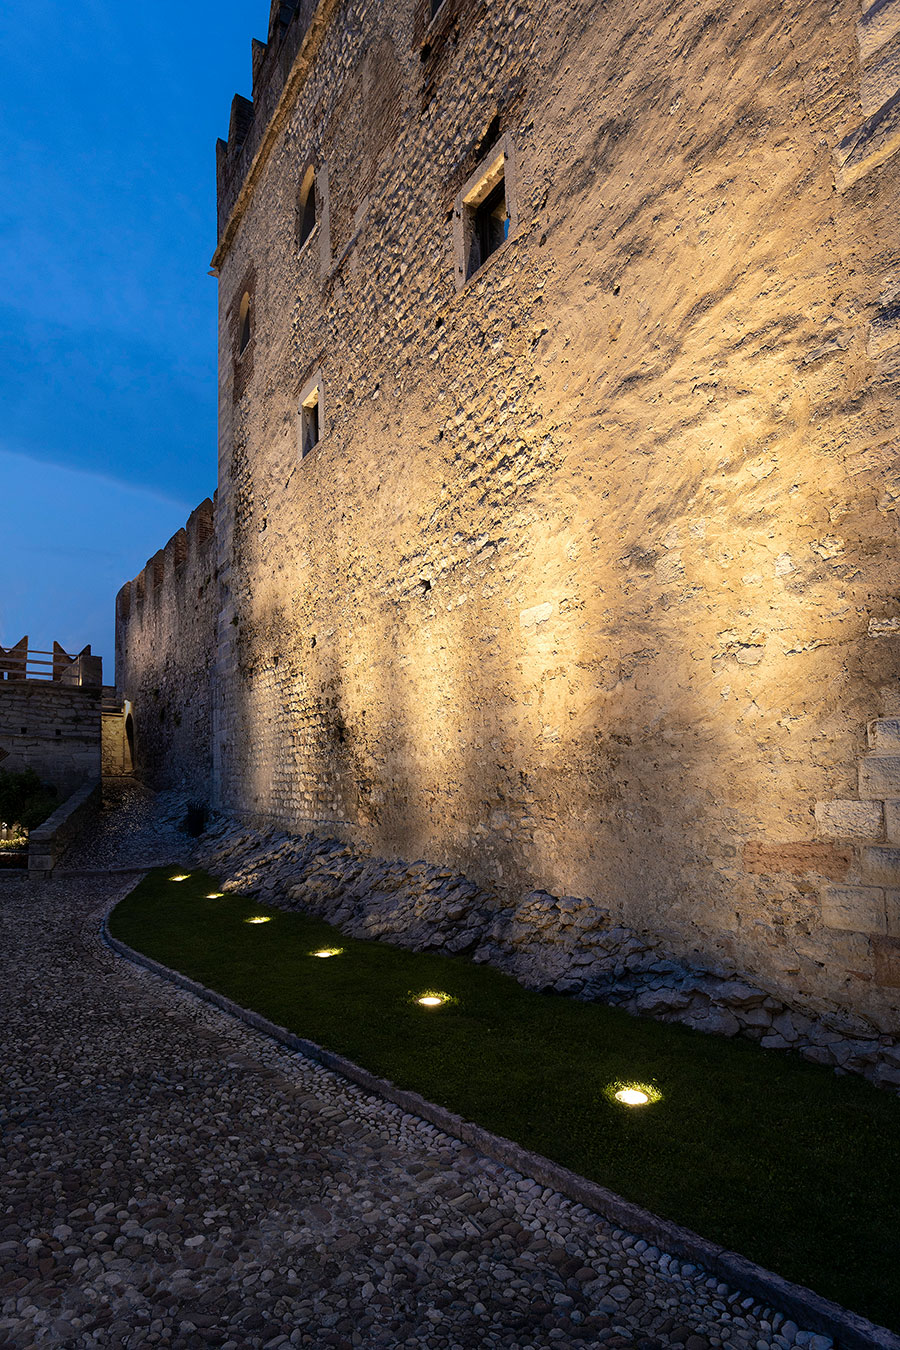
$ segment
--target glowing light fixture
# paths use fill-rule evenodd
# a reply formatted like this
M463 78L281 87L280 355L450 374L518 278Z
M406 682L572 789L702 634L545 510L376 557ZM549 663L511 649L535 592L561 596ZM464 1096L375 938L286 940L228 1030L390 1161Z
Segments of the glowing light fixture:
M326 958L338 955L342 953L343 949L339 948L334 948L330 949L319 949L309 954L319 958Z
M627 1087L616 1091L614 1095L616 1100L626 1105L633 1106L643 1105L649 1103L651 1099L650 1095L641 1089L632 1087Z
M169 878L171 882L181 882L185 880L189 879L190 874L180 874L178 875L174 875Z
M207 894L206 898L212 899L223 898L224 893L220 892L213 892Z
M419 1005L423 1007L430 1008L441 1006L445 1001L443 997L436 995L423 995L416 1000Z
M254 916L245 920L246 923L253 924L262 924L270 921L271 916Z

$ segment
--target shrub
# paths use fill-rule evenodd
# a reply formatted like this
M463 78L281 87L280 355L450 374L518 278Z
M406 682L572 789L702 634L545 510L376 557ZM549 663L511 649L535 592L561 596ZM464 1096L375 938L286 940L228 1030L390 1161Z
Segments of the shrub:
M59 805L58 791L50 785L42 783L37 774L30 768L20 772L0 771L0 818L10 824L19 822L27 830L33 829L44 822Z

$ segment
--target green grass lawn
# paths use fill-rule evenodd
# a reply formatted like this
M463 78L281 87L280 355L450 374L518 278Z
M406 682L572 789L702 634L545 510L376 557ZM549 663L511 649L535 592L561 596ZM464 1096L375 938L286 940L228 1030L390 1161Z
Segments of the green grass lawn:
M550 1158L895 1330L900 1330L900 1099L853 1077L841 1077L792 1055L631 1016L619 1010L526 991L508 976L460 958L411 953L387 944L350 939L320 920L261 906L249 896L205 897L219 886L201 871L176 884L170 869L153 872L115 909L109 925L114 936L291 1030ZM614 1087L634 1082L652 1085L660 1098L643 1107L623 1107L611 1097ZM414 999L428 990L451 996L440 1008L423 1010ZM333 946L343 950L327 960L309 953ZM270 916L266 923L247 924L256 915Z

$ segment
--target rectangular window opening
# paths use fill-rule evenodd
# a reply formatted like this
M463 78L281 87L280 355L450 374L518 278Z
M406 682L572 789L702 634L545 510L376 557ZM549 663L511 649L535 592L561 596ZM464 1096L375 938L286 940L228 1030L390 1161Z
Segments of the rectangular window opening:
M457 195L453 210L454 263L456 287L460 291L515 234L519 226L516 202L516 166L513 146L508 133L494 144ZM497 130L496 118L487 130L492 134Z
M320 391L317 386L303 401L300 410L300 419L301 457L305 457L318 444L321 434L321 400Z
M500 179L481 201L469 207L471 214L471 238L468 261L467 277L471 277L492 254L497 251L507 239L509 231L509 219L506 197L505 178L501 175Z

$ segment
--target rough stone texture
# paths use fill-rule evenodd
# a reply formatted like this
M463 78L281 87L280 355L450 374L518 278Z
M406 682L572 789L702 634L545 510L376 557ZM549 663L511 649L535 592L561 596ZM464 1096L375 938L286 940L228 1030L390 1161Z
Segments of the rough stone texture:
M55 786L62 795L69 795L84 783L98 781L101 774L101 688L70 685L43 679L0 680L0 752L0 769L16 773L31 767L43 781Z
M877 751L890 753L900 751L900 718L886 718L884 719L877 719L870 723L867 729L867 738L870 748Z
M841 1006L807 998L804 1006L790 1008L768 991L733 975L726 967L674 960L657 935L633 930L591 900L532 891L514 910L461 874L433 864L364 856L344 841L256 832L218 819L200 841L198 856L228 889L256 892L272 905L315 912L354 936L383 939L409 948L463 954L509 972L528 987L621 1006L634 1013L685 1024L711 1034L746 1036L771 1049L790 1049L841 1072L856 1072L889 1089L900 1089L900 1053L895 1039L876 1023L851 1015ZM875 887L831 887L823 892L823 920L831 927L851 930L856 941L883 943L900 934L900 894ZM877 948L885 985L896 978L891 946Z
M126 711L124 704L120 701L114 686L104 686L102 692L101 714L102 720L102 772L104 777L128 775L133 771L131 749L126 731L126 718L131 712L131 704Z
M5 1054L0 1151L0 1343L11 1349L168 1346L176 1350L255 1350L282 1346L446 1350L566 1346L753 1350L830 1349L831 1339L802 1329L778 1311L619 1229L529 1178L502 1166L260 1036L234 1020L115 956L99 942L99 911L134 881L95 877L47 883L37 908L27 882L2 880L0 975L7 996L0 1009Z
M848 800L816 803L815 810L816 825L820 835L841 840L855 839L871 841L882 837L884 833L884 803L877 801L861 801Z
M859 762L859 791L861 797L873 799L877 798L894 799L900 798L900 755L870 755Z
M858 886L854 887L830 887L823 892L822 902L823 920L827 926L863 933L887 934L887 926L884 889L874 886Z
M209 799L211 767L211 673L215 658L215 626L218 602L212 501L207 500L193 512L186 525L149 561L140 575L121 589L116 601L116 675L118 699L123 703L124 733L131 718L135 772L155 787L185 786L201 800ZM127 735L123 756L129 754Z
M40 880L48 876L70 848L92 828L99 814L102 802L101 782L85 783L63 803L38 828L30 830L28 842L28 868L30 880Z
M425 5L326 0L274 8L269 45L254 48L254 102L235 101L228 143L220 145L220 298L219 612L214 690L213 782L218 804L252 822L352 839L362 852L427 860L471 879L513 913L526 894L590 896L631 930L658 934L673 957L743 973L787 1004L817 1000L897 1032L900 1008L891 966L874 935L826 926L819 894L829 878L857 879L841 851L814 842L814 803L849 799L867 722L897 716L898 294L897 156L884 15L897 3L814 0L800 7L633 4L562 0L446 1L426 32ZM518 228L458 294L452 214L457 193L503 136L513 149ZM331 261L323 279L324 224L315 247L296 248L297 194L310 164L328 187ZM322 371L325 435L309 455L297 456L298 397L314 370ZM863 761L861 796L900 797L900 757ZM252 276L252 338L239 359L236 316Z

